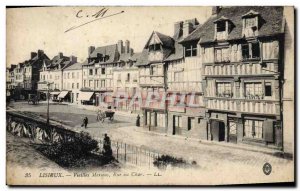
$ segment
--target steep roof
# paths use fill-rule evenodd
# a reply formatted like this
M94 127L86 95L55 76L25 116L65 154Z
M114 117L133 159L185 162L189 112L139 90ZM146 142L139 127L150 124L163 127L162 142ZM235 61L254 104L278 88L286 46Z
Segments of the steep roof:
M226 7L222 8L217 16L211 16L204 24L200 26L188 36L180 42L196 41L200 40L201 43L214 41L214 21L215 21L221 18L228 18L232 22L234 26L231 32L229 33L228 40L240 39L244 37L242 37L242 26L243 28L242 17L249 13L259 13L262 21L261 27L259 29L259 36L267 36L276 34L283 33L282 26L283 22L283 7L275 6L234 6L232 7Z
M165 35L156 31L153 31L148 40L144 48L148 48L151 38L152 40L153 35L157 35L157 36L162 44L162 45L166 47L173 48L174 46L174 41L172 37Z
M108 58L109 59L102 63L112 63L118 61L118 55L117 44L112 44L114 45L110 45L98 47L88 56L91 58L97 58L97 55L100 54L104 56L107 56Z
M148 51L147 49L143 49L143 50L142 52L137 54L136 56L135 54L136 61L135 65L138 66L148 65L149 64L148 57Z
M173 52L163 61L169 61L182 59L184 56L183 52L184 50L183 46L176 41L175 44L174 52Z
M76 62L78 63L75 63L71 65L69 65L66 67L65 68L66 72L68 70L78 70L82 69L82 67L83 63Z

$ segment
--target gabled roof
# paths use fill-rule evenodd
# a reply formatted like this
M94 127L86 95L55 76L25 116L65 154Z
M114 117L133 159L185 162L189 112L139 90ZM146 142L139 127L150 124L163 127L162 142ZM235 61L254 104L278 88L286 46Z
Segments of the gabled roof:
M226 7L222 8L217 16L211 16L204 24L200 26L188 36L179 43L191 41L200 41L200 43L209 42L214 42L214 21L222 17L226 17L233 23L235 27L234 26L229 34L228 40L239 39L243 38L242 34L242 30L243 24L242 20L242 16L252 11L253 13L256 12L260 13L260 18L262 22L260 27L258 31L259 31L258 36L268 36L283 33L282 29L283 17L283 7L275 6L235 6L231 7Z
M156 31L153 31L148 40L144 48L146 48L144 49L148 48L150 41L155 34L158 38L161 44L166 47L173 48L174 46L174 41L172 37L165 35Z

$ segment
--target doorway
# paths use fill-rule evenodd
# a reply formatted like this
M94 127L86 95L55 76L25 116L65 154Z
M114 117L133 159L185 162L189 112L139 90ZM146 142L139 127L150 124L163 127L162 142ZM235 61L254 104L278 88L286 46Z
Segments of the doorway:
M214 141L225 141L225 126L224 122L220 121L216 121L214 119L211 123L212 132L211 133L213 142Z

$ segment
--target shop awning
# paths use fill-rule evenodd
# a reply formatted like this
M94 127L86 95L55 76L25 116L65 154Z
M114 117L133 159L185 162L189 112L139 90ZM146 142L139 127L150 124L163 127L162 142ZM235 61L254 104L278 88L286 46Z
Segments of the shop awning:
M61 94L58 95L58 98L65 98L65 96L70 92L67 91L63 91L59 93Z
M59 95L61 93L59 92L50 92L51 95Z
M89 101L93 95L95 93L93 92L80 92L79 95L78 100L85 101Z

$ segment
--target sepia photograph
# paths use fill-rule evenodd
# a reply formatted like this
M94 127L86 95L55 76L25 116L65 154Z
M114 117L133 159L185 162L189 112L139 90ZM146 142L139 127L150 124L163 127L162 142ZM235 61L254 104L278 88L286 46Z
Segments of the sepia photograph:
M6 165L6 184L10 186L28 185L35 186L83 186L87 185L104 186L168 186L257 185L285 183L292 186L295 182L295 124L295 22L295 8L291 6L78 6L6 7L6 120Z

